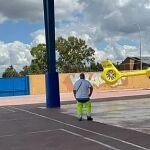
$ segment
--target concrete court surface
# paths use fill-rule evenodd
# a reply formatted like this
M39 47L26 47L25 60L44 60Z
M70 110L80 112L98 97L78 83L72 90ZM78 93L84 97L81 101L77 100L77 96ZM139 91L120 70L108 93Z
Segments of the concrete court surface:
M18 102L18 98L21 100L27 101L26 97L14 97L11 100L7 106L3 99L7 100L8 98L1 99L0 116L0 150L78 150L145 150L150 150L149 117L149 95L139 94L136 100L137 96L129 95L130 92L128 92L128 96L120 97L116 97L108 99L109 94L105 99L97 99L93 101L93 115L94 121L92 122L84 120L79 122L75 116L75 106L71 103L74 101L66 101L61 107L61 109L49 109L45 108L45 104L42 98L42 101L38 101L39 104L27 104L17 103L20 105L13 105ZM36 97L32 96L32 101L34 101ZM148 98L141 99L141 97L146 97Z
M93 122L85 120L79 122L76 117L63 113L63 108L59 109L49 109L45 108L43 104L33 104L31 105L7 106L0 107L0 150L150 150L150 135L132 130L109 125L103 123ZM94 116L94 120L95 120L96 116Z
M114 100L119 98L120 97L124 97L125 99L127 98L131 98L136 96L137 97L146 97L150 96L150 89L127 89L127 90L107 91L102 91L98 93L94 92L93 93L91 99L106 100L112 99ZM45 95L26 95L28 96L7 97L0 97L0 106L16 105L29 104L45 103L46 101ZM60 96L61 102L71 102L75 101L74 97L72 93L60 93Z
M111 101L93 102L92 103L92 115L95 121L102 123L108 124L124 128L135 130L145 133L150 134L150 98L140 98L136 99L126 99L122 100L120 99ZM64 109L64 113L66 114L70 114L71 115L76 116L75 104L71 104L67 105L63 105L62 108ZM84 111L84 117L86 116Z

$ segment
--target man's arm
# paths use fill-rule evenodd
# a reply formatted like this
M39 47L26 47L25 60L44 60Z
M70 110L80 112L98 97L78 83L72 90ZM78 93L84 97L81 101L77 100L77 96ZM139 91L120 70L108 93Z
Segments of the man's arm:
M93 92L93 86L92 87L91 85L90 90L89 96L90 98Z
M76 98L76 90L73 90L74 97Z

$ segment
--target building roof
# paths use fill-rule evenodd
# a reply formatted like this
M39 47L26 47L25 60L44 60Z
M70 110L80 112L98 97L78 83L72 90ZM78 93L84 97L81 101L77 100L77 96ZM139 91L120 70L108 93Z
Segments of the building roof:
M142 63L149 64L150 64L150 57L142 57ZM140 61L140 57L128 57L128 58L133 60Z

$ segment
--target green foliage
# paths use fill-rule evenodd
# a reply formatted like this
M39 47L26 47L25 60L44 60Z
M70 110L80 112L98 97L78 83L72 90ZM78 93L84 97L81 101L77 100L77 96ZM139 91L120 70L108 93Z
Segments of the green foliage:
M113 63L113 64L119 71L120 64L118 61L117 63Z
M77 37L68 37L68 39L65 39L61 37L59 37L56 41L56 51L58 52L59 56L59 57L56 63L57 67L57 70L60 72L78 72L85 71L86 69L86 65L89 64L94 63L94 58L93 56L95 51L90 47L87 46L84 40L76 38ZM32 55L34 59L32 61L30 66L28 67L23 68L23 71L20 72L21 75L32 74L43 74L47 72L47 65L46 48L45 44L40 44L31 49L31 55Z
M98 71L102 68L101 67L99 63L95 64L94 60L95 60L94 56L95 50L90 47L87 46L85 41L79 38L73 37L71 36L66 39L61 37L58 37L57 41L56 39L56 52L57 50L59 56L57 61L56 63L58 72L66 73L71 72L94 71ZM8 77L19 76L24 76L32 74L45 74L47 71L47 64L46 49L46 45L44 44L40 44L31 49L31 54L33 57L33 59L30 66L24 66L22 70L18 74L16 71L13 67L14 66L11 66L5 70L4 74L3 72L3 77Z
M89 68L88 69L89 72L93 72L102 71L103 69L101 64L99 63L94 63L96 62L92 63L91 63Z
M93 57L95 50L90 47L87 46L84 40L76 38L77 37L68 37L68 39L65 39L61 37L59 37L56 41L56 51L58 51L59 55L58 62L57 60L57 65L58 71L63 72L80 72L85 70L87 64L92 63L94 62L95 58Z
M19 75L19 73L15 70L13 66L12 65L10 66L9 67L5 69L4 74L3 72L2 77L18 77Z
M29 66L24 66L22 71L19 72L20 76L25 76L31 74L31 67Z
M38 46L32 48L31 50L31 54L33 57L33 59L30 66L30 70L31 72L29 73L36 74L42 74L46 73L47 69L47 63L46 52L46 48L45 44L41 44L37 45Z

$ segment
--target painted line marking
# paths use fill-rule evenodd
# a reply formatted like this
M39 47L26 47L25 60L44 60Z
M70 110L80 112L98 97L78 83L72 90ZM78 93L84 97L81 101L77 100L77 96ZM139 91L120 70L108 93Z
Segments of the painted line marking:
M140 129L145 130L149 130L150 128L150 127L143 127L139 128L132 128L134 129L138 129L136 130Z
M57 131L62 130L61 128L59 129L47 130L34 131L23 134L24 135L36 134L41 133L45 133Z
M137 131L137 132L146 134L150 135L150 130L150 128L128 128L136 131ZM149 130L149 131L142 131L144 130Z
M10 137L20 135L27 135L41 133L52 132L61 130L63 129L55 129L51 130L43 130L30 132L25 133L21 134L12 134L4 135L0 136L0 138Z
M77 136L89 141L93 142L108 148L114 150L122 150L120 149L119 149L109 145L102 142L100 142L96 140L83 136L74 132L68 131L70 130L62 129L64 131L75 136Z
M28 113L34 115L39 116L39 117L47 119L53 121L63 124L67 126L73 127L81 130L84 131L95 134L100 136L104 136L103 137L118 141L126 144L129 145L139 148L143 150L150 150L146 148L132 143L130 142L125 141L114 137L99 133L92 131L87 129L81 128L77 126L63 122L56 119L50 118L46 116L38 114L39 113L35 113L24 109L22 109L15 107L12 106L10 107L16 110L20 110L20 111Z
M119 149L118 149L103 143L96 140L90 139L92 138L85 137L81 135L74 132L68 131L70 130L62 129L56 129L52 130L45 130L30 132L23 134L20 135L28 135L32 134L45 133L57 131L62 131L70 134L76 136L80 137L86 140L91 141L100 145L102 145L113 150L121 150ZM11 135L6 135L0 136L0 138L2 138L15 136L18 134L9 134Z
M85 140L87 140L98 144L113 150L120 150L122 149L118 149L103 143L93 139L86 137L83 136L74 132L72 132L68 130L60 128L61 129L48 130L44 130L38 131L30 132L23 134L19 134L21 135L29 135L41 133L45 133L58 131L62 131L68 133L72 135L77 136ZM0 136L0 138L11 137L18 135L18 134L9 134L11 135L6 135Z
M36 108L43 109L47 109L47 108L43 106L44 107L38 107Z
M11 137L16 135L14 134L7 134L9 135L4 135L0 136L0 138Z
M120 125L114 124L116 125L112 124L108 124L115 127L118 127L124 129L129 129L137 132L146 134L150 135L150 133L143 131L144 129L149 130L150 130L150 126L149 128L134 128L128 127L124 127ZM97 122L99 122L98 120ZM105 122L105 124L106 124L106 123Z
M40 118L23 118L21 119L0 119L0 123L1 122L14 121L20 121L31 120L35 119L33 120L38 119Z
M12 112L16 112L16 111L9 109L5 107L0 107L0 108L4 108L2 109Z
M137 132L146 134L150 135L150 133L143 131L145 129L150 129L150 127L148 128L137 128L125 127L118 124L114 124L103 122L98 121L94 119L94 121L99 122L97 123L102 123L110 125L115 127L119 127L119 128L132 130ZM71 115L74 116L76 115ZM68 114L68 113L67 112L67 114Z

